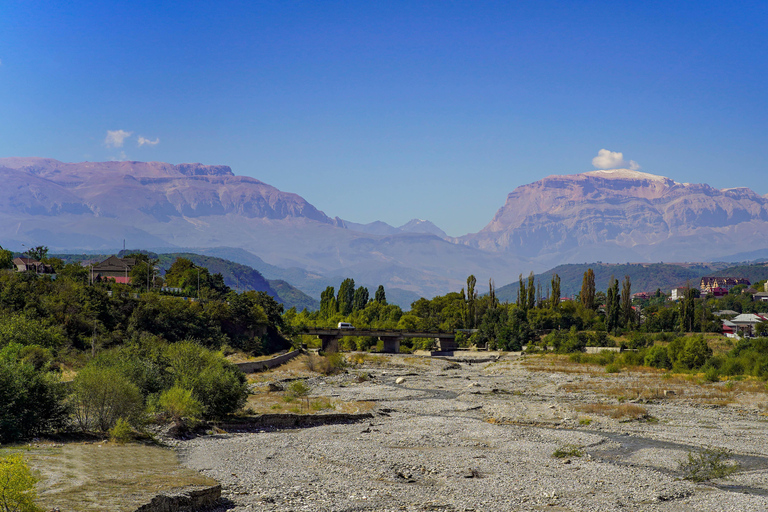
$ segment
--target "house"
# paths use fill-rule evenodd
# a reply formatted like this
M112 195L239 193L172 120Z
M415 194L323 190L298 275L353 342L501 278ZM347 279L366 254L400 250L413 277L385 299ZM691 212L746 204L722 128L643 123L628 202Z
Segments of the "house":
M747 336L753 335L755 326L760 323L764 322L768 322L768 316L757 314L741 314L731 320L731 321L736 327L738 333L742 333Z
M758 301L768 302L768 292L758 292L753 294L753 300Z
M677 288L673 288L671 291L670 300L675 301L684 298L686 291L690 288L684 287L679 287Z
M737 325L732 322L727 320L723 320L722 325L722 332L726 337L733 338L738 337L737 332Z
M119 258L113 255L101 262L91 267L91 281L109 280L113 280L118 283L126 284L130 284L130 272L136 264L135 258Z
M743 284L747 285L751 284L749 280L745 278L723 277L702 277L699 288L702 294L710 294L714 288L722 288L728 291L735 286Z
M720 287L714 287L707 291L702 291L701 294L703 296L712 296L718 298L726 295L730 292L728 289Z
M33 272L39 274L53 274L54 272L53 267L28 257L18 257L13 259L13 263L17 271L22 272Z
M634 299L643 300L648 300L651 296L649 293L645 292L639 292L634 294L633 294L632 298Z

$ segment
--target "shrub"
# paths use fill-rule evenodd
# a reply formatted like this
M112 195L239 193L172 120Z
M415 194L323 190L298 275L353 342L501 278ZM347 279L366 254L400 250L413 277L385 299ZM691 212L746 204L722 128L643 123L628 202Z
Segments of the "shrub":
M180 422L182 418L188 418L194 420L201 416L203 409L202 404L193 395L192 390L183 388L179 386L175 386L161 393L158 402L159 406L162 412L169 416L173 421Z
M4 512L38 512L42 510L34 504L37 495L35 486L36 479L21 456L16 454L0 458L0 506Z
M71 400L73 414L76 422L83 431L94 430L106 432L114 426L120 417L131 423L135 423L138 419L142 410L143 398L137 386L131 382L115 368L105 368L91 365L85 367L77 376L73 382Z
M646 366L662 369L671 369L672 365L666 347L655 345L648 350L645 355L644 362Z
M109 437L111 441L120 444L125 444L133 439L133 430L129 422L122 418L119 418L113 427L109 431Z
M552 456L556 458L580 457L584 454L582 450L579 446L568 444L559 448L553 452Z
M64 390L57 377L51 373L37 370L30 364L16 360L0 357L0 443L7 443L29 438L62 427L67 417L67 411L64 401Z
M738 464L728 464L728 458L731 452L725 449L709 447L700 452L688 452L687 459L679 463L679 470L682 474L684 479L690 480L696 482L701 482L717 478L724 478L738 470Z
M704 365L708 358L712 355L712 351L709 347L705 339L701 336L695 336L687 339L682 351L678 356L677 361L683 366L689 369L694 369L699 368Z
M614 363L609 363L605 368L605 372L608 373L619 373L621 368L618 364Z
M168 346L167 355L174 377L174 385L191 390L193 395L202 405L204 418L219 418L235 412L244 406L247 398L247 382L243 373L235 366L227 361L220 355L190 341L185 341Z
M715 367L711 366L706 369L704 377L705 381L710 382L719 382L719 370Z

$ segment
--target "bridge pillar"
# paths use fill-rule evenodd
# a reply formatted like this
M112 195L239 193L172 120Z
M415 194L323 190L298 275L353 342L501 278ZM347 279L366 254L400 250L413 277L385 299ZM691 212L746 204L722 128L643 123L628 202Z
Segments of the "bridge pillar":
M338 342L341 336L335 335L317 335L321 340L321 350L324 352L330 352L328 353L338 352Z
M400 343L401 337L387 337L381 336L379 337L383 342L383 352L388 353L399 353L400 349Z
M444 338L436 337L435 340L437 343L437 350L440 352L450 352L455 351L458 347L457 342L456 344L455 338Z

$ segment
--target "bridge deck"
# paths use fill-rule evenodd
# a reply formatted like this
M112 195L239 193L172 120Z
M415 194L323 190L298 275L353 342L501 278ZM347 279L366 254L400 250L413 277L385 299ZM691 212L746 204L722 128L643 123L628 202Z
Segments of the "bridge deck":
M308 329L301 332L301 334L321 336L336 336L340 337L349 336L392 337L403 338L439 338L448 339L455 338L455 333L451 332L429 331L382 330L352 329Z

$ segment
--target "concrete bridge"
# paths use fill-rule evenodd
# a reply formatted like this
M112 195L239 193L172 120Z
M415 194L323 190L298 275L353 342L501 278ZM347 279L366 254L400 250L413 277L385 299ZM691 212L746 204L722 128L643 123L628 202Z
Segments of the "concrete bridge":
M455 333L451 332L431 331L382 330L324 328L304 329L300 334L314 335L322 340L322 351L338 351L338 341L344 336L360 336L375 337L383 341L384 346L383 351L389 353L399 353L400 343L404 338L434 338L440 351L456 350Z

